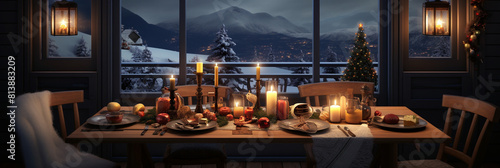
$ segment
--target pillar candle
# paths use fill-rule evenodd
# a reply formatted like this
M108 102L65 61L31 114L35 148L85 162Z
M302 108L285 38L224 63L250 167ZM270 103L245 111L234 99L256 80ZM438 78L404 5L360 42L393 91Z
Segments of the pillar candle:
M287 119L289 114L289 102L286 100L278 100L278 108L277 106L278 112L278 119L283 120Z
M244 116L244 108L242 107L238 107L238 102L236 102L235 105L233 112L234 110L234 118L239 118L240 116Z
M175 77L174 79L173 74L170 79L170 90L174 90L175 88Z
M346 98L345 96L341 96L340 101L340 110L341 120L344 120L345 119L346 107L345 108L346 104Z
M335 104L330 106L330 121L333 122L339 122L341 121L341 117L340 110L341 109L339 105L336 105L336 101Z
M203 73L203 62L197 62L196 66L197 64L196 68L197 67L196 71L197 70L196 72L199 73Z
M218 71L219 67L218 69L217 62L214 68L214 86L217 87L218 85Z
M260 80L260 68L259 63L256 68L256 80Z
M266 94L266 106L267 114L268 116L272 115L276 115L277 97L277 91L274 91L271 85L270 91L267 91Z

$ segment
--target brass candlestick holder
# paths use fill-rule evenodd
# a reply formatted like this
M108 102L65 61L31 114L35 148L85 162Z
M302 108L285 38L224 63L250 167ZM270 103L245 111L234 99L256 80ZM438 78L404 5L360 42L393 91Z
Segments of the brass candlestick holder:
M217 113L218 113L218 88L220 87L216 86L214 87L215 89L215 96L214 100L215 98L215 103L214 108L215 106L214 112Z
M254 111L256 111L260 109L260 92L261 88L260 84L261 80L256 80L256 95L257 99L254 107Z
M199 73L197 71L196 75L197 83L198 86L196 95L197 99L197 103L195 111L197 113L203 113L202 102L202 95L203 95L201 86L202 80L203 72Z
M177 89L178 88L174 88L172 91L170 88L168 89L170 92L170 96L169 94L170 101L170 105L171 103L169 110L174 111L175 111L175 92Z

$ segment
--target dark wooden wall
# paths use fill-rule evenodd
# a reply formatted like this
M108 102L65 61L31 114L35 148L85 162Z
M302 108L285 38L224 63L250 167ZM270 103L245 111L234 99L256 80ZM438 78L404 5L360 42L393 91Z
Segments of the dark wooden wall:
M479 67L479 78L484 78L486 82L477 81L474 88L474 93L478 87L480 92L478 95L485 98L486 101L500 107L500 0L487 0L484 3L484 7L489 15L486 21L486 28L484 37L482 43L484 44L483 47L484 64ZM496 123L493 127L490 139L490 143L486 157L487 160L492 160L500 165L499 157L500 145L500 124ZM490 82L490 75L491 76L491 80L495 82Z
M7 97L7 70L8 56L14 56L16 59L16 92L18 95L23 92L22 81L23 73L23 65L24 63L21 57L18 56L22 53L16 52L10 41L8 37L10 33L12 33L10 37L14 37L13 34L19 34L21 28L21 24L20 13L18 9L18 1L14 0L5 0L0 2L0 16L2 16L0 20L0 78L0 93L1 97L0 102L0 108L2 112L6 113L7 111L8 100ZM9 141L8 137L9 133L6 128L9 122L9 116L5 115L0 115L0 120L2 124L3 129L0 129L0 141L5 143L1 143L0 148L3 149L7 149L7 145L5 142ZM7 160L6 152L2 152L1 157L3 158L0 160ZM17 51L22 51L19 47ZM19 155L16 155L16 158L19 158Z

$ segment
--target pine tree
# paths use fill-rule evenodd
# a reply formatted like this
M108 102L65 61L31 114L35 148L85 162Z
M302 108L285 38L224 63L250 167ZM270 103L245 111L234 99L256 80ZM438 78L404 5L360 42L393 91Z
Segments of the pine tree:
M75 51L75 55L79 57L89 57L91 54L90 50L87 47L87 42L84 40L83 35L79 42L76 46L75 49L76 47Z
M291 83L289 83L293 86L297 86L309 83L311 83L311 81L310 80L306 78L301 77L299 78L291 79ZM309 74L309 70L310 71L308 67L297 67L292 74ZM305 55L301 49L301 54L299 56L299 62L307 62L304 59Z
M338 58L337 53L336 53L332 50L330 46L328 46L327 53L328 51L328 56L326 60L326 62L340 62L342 61ZM323 71L323 73L340 73L340 67L325 67Z
M449 37L443 36L438 36L436 37L432 37L438 39L437 45L434 46L434 49L431 55L431 57L444 57L452 55L450 53L451 49L450 48L450 41Z
M60 56L58 52L58 47L55 42L56 41L50 38L48 38L48 56L52 57L56 57Z
M271 44L270 49L268 54L269 62L276 62L276 57L273 53L272 49L272 45Z
M350 58L348 59L347 68L343 71L344 75L342 76L342 80L347 81L359 81L374 82L375 85L377 85L378 77L377 73L373 67L372 60L370 57L370 53L368 49L366 39L366 35L362 26L360 23L356 36L353 49L352 49Z
M212 54L208 57L206 61L213 62L240 62L240 59L233 50L232 47L236 45L228 35L224 23L216 35L216 40L214 41L216 46L213 50ZM244 91L249 90L242 87L247 85L246 81L240 78L233 78L227 79L223 78L221 84L232 88L236 91ZM242 72L240 68L236 67L221 67L220 70L220 74L241 74Z

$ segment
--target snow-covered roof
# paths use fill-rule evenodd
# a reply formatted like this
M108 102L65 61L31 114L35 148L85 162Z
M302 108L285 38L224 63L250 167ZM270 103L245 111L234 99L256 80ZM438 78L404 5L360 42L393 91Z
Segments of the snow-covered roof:
M142 45L143 43L141 36L140 36L136 30L130 29L124 29L121 34L122 39L126 41L128 44L133 45Z

